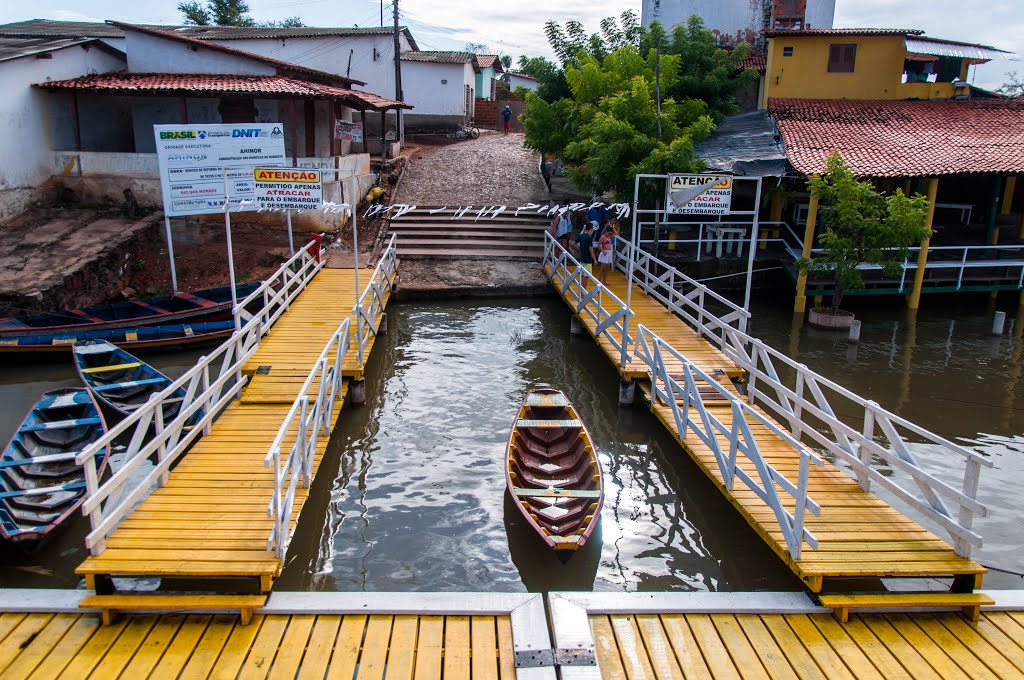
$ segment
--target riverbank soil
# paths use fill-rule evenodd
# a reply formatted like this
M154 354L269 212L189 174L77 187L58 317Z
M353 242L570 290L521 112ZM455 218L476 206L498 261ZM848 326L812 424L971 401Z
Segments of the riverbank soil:
M401 263L399 285L395 295L397 300L424 300L463 297L512 296L526 296L541 295L552 292L540 263L528 263L520 261L468 259L464 260L406 260Z

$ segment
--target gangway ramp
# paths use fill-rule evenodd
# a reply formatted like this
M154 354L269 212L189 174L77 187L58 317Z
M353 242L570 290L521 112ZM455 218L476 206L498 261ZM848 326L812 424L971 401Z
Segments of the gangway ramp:
M964 577L968 589L980 587L985 568L969 558L970 545L980 545L980 537L970 528L973 515L984 514L984 506L975 499L978 473L989 461L897 417L873 402L864 401L744 333L745 311L735 307L719 318L707 312L702 300L715 295L646 253L634 253L635 281L629 294L631 313L626 311L628 260L632 246L619 238L617 245L618 264L603 287L554 241L548 239L544 265L552 284L612 361L624 381L635 380L659 420L763 540L814 593L830 588L826 581L851 578ZM947 484L918 467L902 428L966 462L962 489ZM883 488L950 533L959 550L870 491L874 486ZM833 393L864 409L864 430L855 429L834 416L826 392ZM908 474L910 485L901 487L870 465L872 456L882 459L893 471ZM781 382L775 365L783 362L796 377L796 386ZM817 447L848 464L856 479L816 452Z
M360 271L363 291L379 289L380 295L364 319L365 343L359 352L354 269L321 269L287 305L253 353L233 355L244 386L236 399L231 400L206 434L165 475L162 485L143 499L110 532L93 532L88 540L94 552L76 570L87 578L87 586L108 593L112 576L125 576L176 579L242 579L258 583L259 592L267 592L281 570L285 549L328 442L352 378L361 377L396 274L393 266L373 273ZM334 368L339 351L344 369L339 376ZM394 265L393 246L387 254ZM308 398L297 401L302 391Z

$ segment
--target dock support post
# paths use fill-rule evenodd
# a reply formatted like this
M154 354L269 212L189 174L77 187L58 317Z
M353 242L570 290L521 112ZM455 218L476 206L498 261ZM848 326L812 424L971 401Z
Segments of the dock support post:
M1006 317L1006 313L1002 311L997 311L994 315L992 330L992 335L1001 336L1004 331Z
M851 324L849 332L849 340L853 342L859 342L862 322L859 320L854 320Z
M805 230L802 257L809 258L811 254L815 234L819 200L818 193L812 189L810 197ZM806 309L806 293L807 271L798 272L796 287L796 296L794 304L794 312L802 314Z
M636 380L621 380L619 387L619 406L630 406L634 403L636 394Z
M919 306L930 242L930 237L921 242L917 262L917 266L914 273L913 288L908 301L908 309L917 310ZM939 178L928 178L927 183L927 194L928 206L926 214L925 227L930 233L932 229Z
M572 314L570 322L570 334L574 336L578 336L584 334L584 327L582 323L578 317Z
M365 404L366 398L365 379L351 381L349 388L349 396L352 404L357 405Z
M377 335L382 335L387 334L388 330L388 319L386 311L382 316L377 329Z

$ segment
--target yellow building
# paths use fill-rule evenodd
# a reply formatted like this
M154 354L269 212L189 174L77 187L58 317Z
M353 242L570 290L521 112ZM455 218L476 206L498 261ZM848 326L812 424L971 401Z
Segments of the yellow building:
M970 88L966 81L970 65L1006 57L1008 53L988 46L930 38L918 30L877 28L873 29L817 29L768 31L767 61L760 103L761 108L767 108L768 99L839 99L872 100L947 99L970 96Z

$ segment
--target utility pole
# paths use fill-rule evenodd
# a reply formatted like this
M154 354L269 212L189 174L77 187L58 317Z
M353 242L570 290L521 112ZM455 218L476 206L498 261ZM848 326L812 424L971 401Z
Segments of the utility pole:
M384 5L384 1L380 0L380 27L383 28L383 19Z
M661 139L662 133L661 107L660 98L660 56L661 36L659 32L656 44L656 96L657 120L658 138Z
M400 101L404 101L402 92L401 77L401 60L399 28L399 5L398 0L394 0L393 5L394 29L394 49L396 100ZM402 109L396 108L396 135L400 143L404 138L402 122Z

